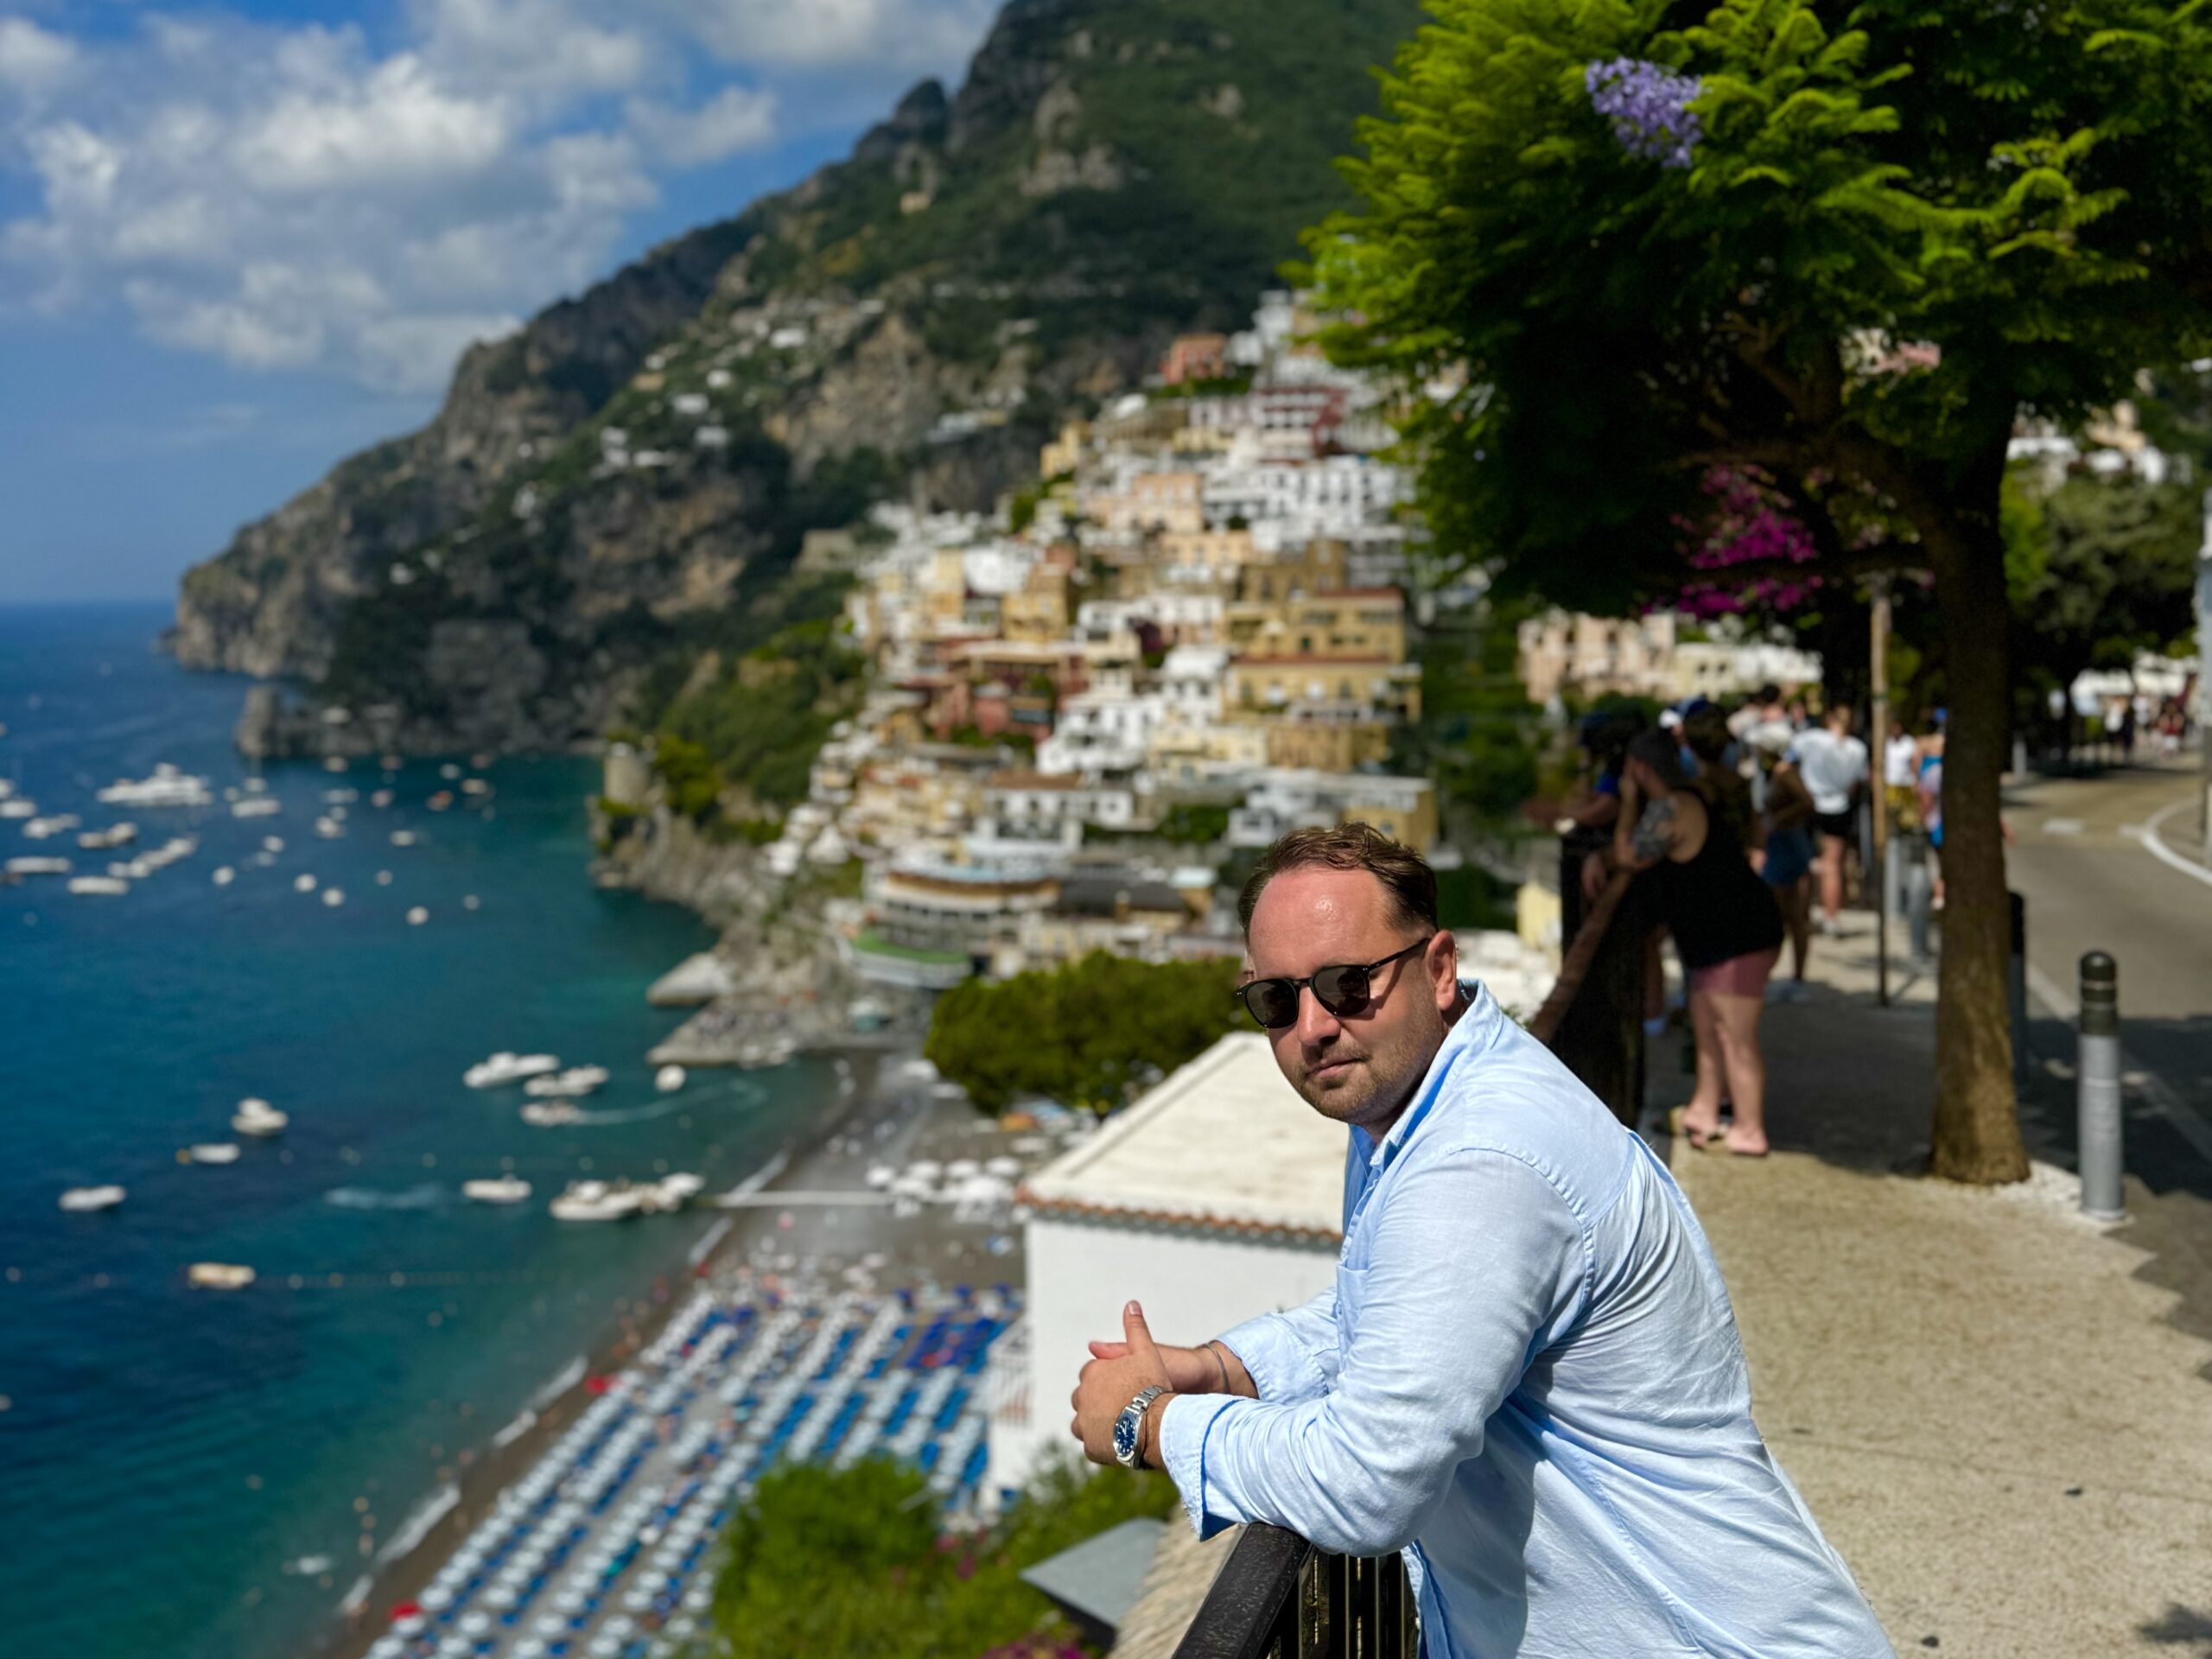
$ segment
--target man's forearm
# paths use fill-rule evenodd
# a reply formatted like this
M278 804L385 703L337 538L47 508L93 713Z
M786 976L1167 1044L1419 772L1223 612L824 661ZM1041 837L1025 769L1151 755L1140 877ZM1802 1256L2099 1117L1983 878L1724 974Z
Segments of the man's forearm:
M1241 1358L1222 1339L1215 1338L1204 1344L1204 1351L1213 1356L1219 1369L1217 1392L1255 1399L1259 1397L1258 1388Z

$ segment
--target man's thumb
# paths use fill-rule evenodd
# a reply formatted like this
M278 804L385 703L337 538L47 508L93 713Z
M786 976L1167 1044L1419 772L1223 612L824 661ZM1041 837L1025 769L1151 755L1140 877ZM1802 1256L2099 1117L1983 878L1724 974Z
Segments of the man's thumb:
M1125 1306L1123 1317L1125 1338L1132 1356L1157 1361L1159 1357L1156 1344L1149 1332L1141 1306L1136 1300L1131 1300Z

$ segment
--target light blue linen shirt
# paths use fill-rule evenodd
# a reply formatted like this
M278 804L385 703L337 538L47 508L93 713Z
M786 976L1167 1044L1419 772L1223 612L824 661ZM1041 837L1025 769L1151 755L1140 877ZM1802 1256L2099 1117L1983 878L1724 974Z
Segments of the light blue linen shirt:
M1244 1521L1272 1522L1347 1555L1406 1550L1429 1659L1741 1656L1743 1659L1871 1659L1893 1652L1866 1603L1763 1441L1751 1414L1747 1372L1727 1294L1699 1223L1662 1162L1478 986L1450 1034L1408 1109L1383 1141L1351 1131L1340 1260L1333 1287L1304 1306L1251 1319L1223 1336L1252 1375L1259 1398L1180 1395L1163 1408L1161 1455L1202 1536Z

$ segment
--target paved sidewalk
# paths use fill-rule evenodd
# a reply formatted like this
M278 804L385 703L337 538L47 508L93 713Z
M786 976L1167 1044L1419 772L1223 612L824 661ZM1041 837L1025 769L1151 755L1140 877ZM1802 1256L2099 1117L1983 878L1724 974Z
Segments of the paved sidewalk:
M2188 1330L2212 1286L2177 1283L2172 1224L2131 1178L2131 1223L2104 1230L2077 1217L2072 1175L2046 1161L2023 1186L1993 1192L1955 1187L1923 1177L1933 1072L1932 980L1906 985L1900 1007L1873 1006L1870 918L1858 914L1846 939L1815 943L1810 999L1768 1010L1772 1157L1758 1161L1671 1146L1671 1165L1707 1230L1727 1278L1752 1370L1755 1408L1770 1443L1863 1586L1901 1654L1928 1649L1988 1659L2095 1659L2105 1655L2212 1655L2212 1344ZM1671 1036L1653 1054L1655 1101L1680 1101ZM2048 1103L2027 1112L2031 1140L2050 1158L2065 1154L2039 1133ZM2212 1270L2200 1254L2185 1276Z

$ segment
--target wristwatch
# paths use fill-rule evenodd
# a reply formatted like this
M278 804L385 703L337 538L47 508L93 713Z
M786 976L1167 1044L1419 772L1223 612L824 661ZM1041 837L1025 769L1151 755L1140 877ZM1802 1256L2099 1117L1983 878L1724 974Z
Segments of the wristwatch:
M1113 1445L1116 1460L1125 1467L1136 1470L1141 1466L1140 1437L1145 1414L1154 1400L1172 1391L1164 1385L1150 1385L1141 1390L1116 1418L1113 1429Z

